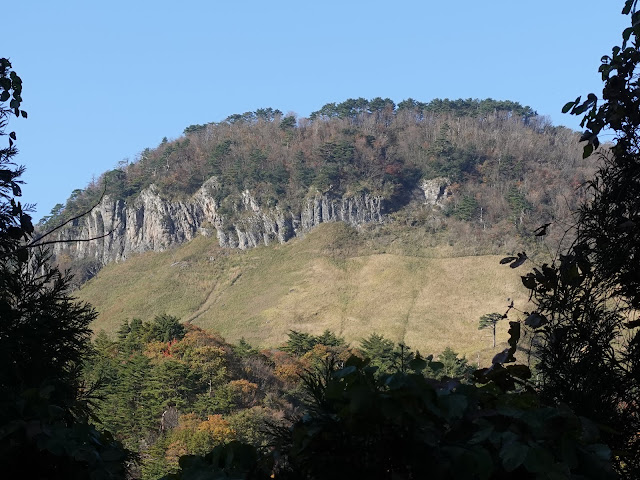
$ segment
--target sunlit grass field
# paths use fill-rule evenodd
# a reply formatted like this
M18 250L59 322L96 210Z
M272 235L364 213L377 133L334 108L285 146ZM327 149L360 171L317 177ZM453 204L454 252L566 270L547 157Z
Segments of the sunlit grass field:
M151 252L135 256L123 263L109 265L77 292L77 297L94 305L100 315L92 327L114 334L122 322L137 317L147 321L162 313L168 313L202 328L218 332L231 342L244 338L255 346L272 347L281 344L291 329L316 334L329 329L355 344L372 333L380 333L397 342L401 341L424 354L437 354L449 346L475 363L486 364L507 340L508 321L498 325L496 350L491 347L491 332L477 329L479 316L489 312L505 312L509 297L521 308L526 308L527 296L519 278L522 273L499 264L500 256L453 256L442 248L413 246L410 250L392 245L381 246L342 223L322 224L305 237L284 244L258 248L243 252L218 248L216 238L200 237L180 247L159 253Z

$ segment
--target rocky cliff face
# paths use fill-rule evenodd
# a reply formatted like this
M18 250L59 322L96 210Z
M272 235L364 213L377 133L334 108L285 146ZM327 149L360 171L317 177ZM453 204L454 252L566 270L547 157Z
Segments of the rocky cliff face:
M450 198L451 194L449 187L451 185L451 181L446 177L438 177L431 179L423 179L420 185L420 189L423 191L425 199L425 204L436 207L444 207Z
M172 201L162 198L158 189L153 186L143 191L132 201L126 202L105 197L99 205L74 226L63 231L59 236L59 240L78 240L71 242L54 244L54 254L67 253L78 259L89 258L97 260L103 264L127 259L131 254L149 251L161 251L190 240L199 234L216 235L220 245L224 247L245 249L276 241L282 243L294 237L302 236L320 223L335 221L343 221L355 226L367 223L383 221L383 198L364 194L358 196L341 198L319 193L305 199L298 211L284 211L278 208L263 208L248 191L243 192L231 214L222 214L216 200L216 192L219 187L216 177L207 181L188 201ZM85 240L102 236L113 230L112 234L90 241Z

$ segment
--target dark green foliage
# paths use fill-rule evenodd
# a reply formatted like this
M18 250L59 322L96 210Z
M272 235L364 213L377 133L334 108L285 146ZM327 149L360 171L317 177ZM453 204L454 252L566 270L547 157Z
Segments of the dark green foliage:
M446 347L444 351L438 356L437 360L442 366L434 377L439 380L445 377L465 380L469 380L475 368L469 364L465 357L459 358L457 353L449 347Z
M297 356L303 355L311 350L317 343L316 338L312 335L302 332L291 330L288 335L289 338L286 343L282 348L282 350Z
M207 125L206 124L202 125L198 124L194 124L189 126L184 129L183 134L186 135L202 132L206 129Z
M524 121L538 114L528 106L523 106L516 102L508 101L500 101L489 98L484 100L470 99L463 100L463 99L452 100L446 99L436 99L426 104L422 104L418 102L416 106L425 112L436 113L450 112L458 116L469 116L473 117L480 116L485 116L496 113L504 113L509 116L514 115L523 118Z
M372 333L368 338L361 341L360 348L366 358L369 358L371 365L379 368L381 372L389 373L393 365L394 356L393 355L395 347L393 342L382 335L374 333Z
M327 329L320 335L315 337L318 344L330 347L341 347L345 345L345 340L341 337L336 336L335 334Z
M436 99L428 103L420 102L410 98L401 102L397 106L397 110L411 110L419 112L421 116L427 113L452 113L458 117L467 116L474 117L500 113L518 116L526 120L537 115L529 106L524 107L517 102L488 99L483 100L473 99L459 100ZM363 98L349 99L339 104L333 103L326 104L319 110L311 113L310 119L327 119L335 117L344 118L355 118L365 112L379 112L387 108L393 111L395 106L393 100L377 97L369 101Z
M473 196L469 195L463 195L459 202L456 203L451 210L452 215L456 218L463 221L469 221L473 220L477 217L479 209L479 205L477 201Z
M282 350L297 356L301 356L310 351L317 345L323 345L329 347L341 347L345 345L344 339L335 335L332 331L326 330L321 335L317 336L292 330L288 334L289 338L286 343L282 348Z
M155 340L163 342L169 342L176 339L179 340L183 338L185 333L184 325L182 325L177 317L165 314L163 314L155 317L151 323L149 337Z
M218 446L205 456L185 456L180 459L181 470L175 474L170 474L161 478L165 480L183 480L199 478L216 480L250 478L258 480L273 478L265 472L254 472L258 457L256 449L240 442L230 442L229 444Z
M246 341L243 336L233 348L235 353L238 357L243 358L254 356L259 354L258 350L254 348Z
M296 125L296 118L293 116L287 116L282 119L282 120L279 125L280 129L285 130L294 128Z
M276 438L277 448L260 457L240 444L218 449L204 457L188 457L181 460L181 470L173 478L194 478L200 474L220 479L231 473L237 478L264 478L297 479L329 478L348 479L470 478L483 479L506 478L616 478L610 467L608 447L597 443L596 426L566 409L543 407L534 392L506 393L492 385L477 387L451 381L442 384L428 380L419 373L396 373L375 378L373 368L353 357L342 370L336 370L330 361L324 371L310 372L304 379L313 400L307 413L289 429L280 430Z
M521 224L524 215L532 209L524 194L521 190L514 186L511 187L506 196L508 204L511 210L511 219L517 224Z
M267 122L272 122L277 118L282 116L282 112L280 110L269 107L267 108L261 108L256 110L255 115L258 119ZM286 117L289 118L291 117Z
M123 324L117 340L111 340L103 332L97 335L90 355L86 360L85 381L99 384L95 420L101 425L114 431L118 439L141 455L140 469L144 478L156 478L176 468L176 454L184 448L191 453L203 454L218 444L226 443L237 437L260 446L266 444L265 421L275 422L273 410L259 404L276 404L285 412L289 406L287 395L277 388L280 384L274 375L273 368L262 355L243 342L234 349L218 337L189 325L179 339L173 337L167 342L157 340L153 334L155 322L144 323L136 319ZM163 415L171 405L178 411L178 425L161 429ZM333 334L325 333L326 340L341 343ZM203 431L202 425L213 427L212 431ZM235 351L243 351L243 356L236 356ZM216 425L223 430L215 430Z

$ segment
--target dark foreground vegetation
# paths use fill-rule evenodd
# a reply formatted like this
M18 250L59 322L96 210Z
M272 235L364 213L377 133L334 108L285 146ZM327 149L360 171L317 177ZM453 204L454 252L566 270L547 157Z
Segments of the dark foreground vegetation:
M464 361L445 351L437 362L372 335L356 351L330 332L317 337L293 331L283 351L255 352L246 342L232 347L215 336L181 324L174 318L162 315L149 324L124 322L116 340L100 335L91 345L89 326L95 315L90 306L74 302L68 293L68 278L48 263L44 239L34 238L32 220L19 201L21 168L13 164L15 133L8 133L8 146L0 150L0 400L0 457L6 478L125 478L127 472L154 476L175 468L166 478L389 478L625 478L640 478L638 392L640 353L636 312L640 304L637 252L640 223L640 152L637 66L640 62L640 15L633 0L627 0L622 13L631 15L633 25L623 32L623 44L602 59L603 102L594 95L565 104L565 111L584 116L585 158L598 149L598 134L606 127L616 133L612 148L601 153L602 166L586 188L587 200L577 212L572 246L547 264L536 266L522 277L536 307L523 322L511 321L509 347L494 357L491 367L469 372ZM21 116L21 82L6 59L0 59L0 133L4 135L10 115ZM503 259L512 268L522 267L528 257L524 253ZM536 374L515 360L526 357L519 347L530 351ZM325 108L318 116L342 115L339 106ZM524 330L532 332L526 345L520 340ZM283 132L294 122L281 120ZM537 233L543 236L548 228L542 225ZM112 427L116 436L101 431Z
M97 335L84 367L86 384L102 384L100 399L95 402L95 414L101 428L117 433L116 437L128 448L138 454L139 463L132 467L132 472L145 478L155 478L177 470L180 455L203 455L219 445L240 441L259 449L268 448L301 416L309 404L311 391L307 383L319 372L328 375L345 362L371 358L369 369L376 381L382 382L382 376L395 372L409 372L411 368L418 368L432 378L441 379L445 377L470 379L473 369L449 348L435 362L418 360L408 347L396 345L379 335L373 334L357 348L346 345L345 341L328 331L318 336L292 331L287 342L278 349L258 351L243 341L231 346L221 338L190 325L184 326L174 317L163 315L146 324L137 319L123 323L116 339L111 340L103 332Z

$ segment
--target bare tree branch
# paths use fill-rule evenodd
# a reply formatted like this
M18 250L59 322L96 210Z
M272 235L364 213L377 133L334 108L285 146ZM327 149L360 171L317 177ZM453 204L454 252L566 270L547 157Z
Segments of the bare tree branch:
M45 242L40 244L36 242L38 242L44 238L48 236L72 222L86 215L98 206L103 199L105 195L106 191L106 182L105 186L99 198L94 205L93 205L87 210L71 218L59 225L50 230L21 248L30 248L44 244L48 244L58 242L66 242L62 240ZM97 239L102 238L107 235L102 235L104 236L94 238ZM116 229L114 228L109 234L113 232ZM85 241L93 240L89 239Z
M102 235L85 239L78 239L56 240L52 240L39 243L34 243L45 237L43 236L37 240L29 244L22 247L23 249L30 248L40 247L46 245L61 243L87 242L88 242L104 238L112 234L118 227L120 224L119 222L113 229L106 233Z
M45 238L64 227L70 223L88 214L100 204L104 197L106 192L106 184L98 200L87 210L67 220L61 224L53 228L37 238L26 244L21 246L10 252L6 252L0 256L3 257L21 250L25 250L42 246L61 243L88 242L104 238L110 235L120 226L120 222L112 229L108 232L102 235L85 239L52 240L42 241Z

